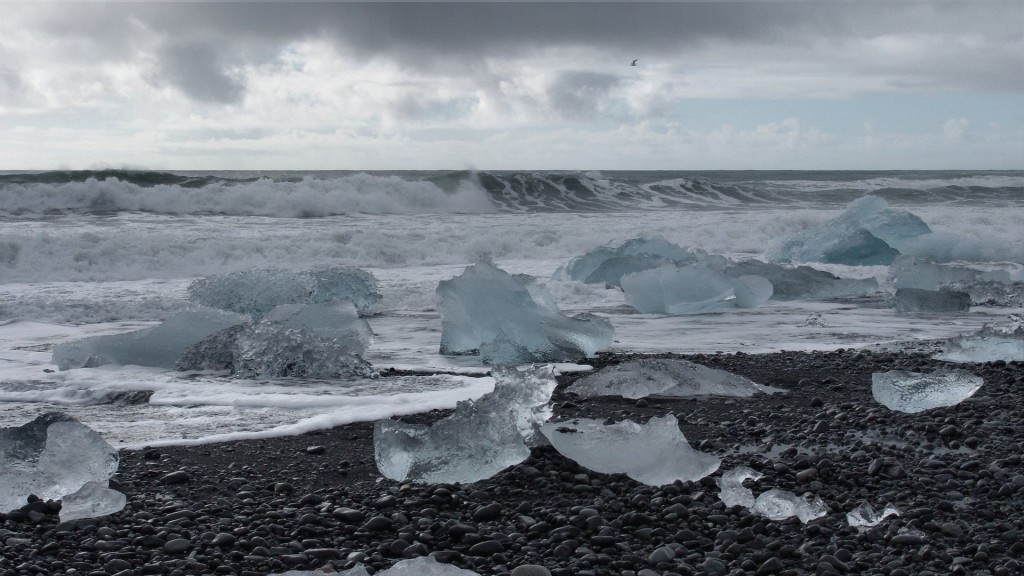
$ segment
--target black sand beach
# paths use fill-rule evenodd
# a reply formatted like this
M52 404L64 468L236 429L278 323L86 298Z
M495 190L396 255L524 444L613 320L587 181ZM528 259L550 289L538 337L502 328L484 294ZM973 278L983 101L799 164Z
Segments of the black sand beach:
M404 559L424 555L484 574L505 574L523 565L543 566L553 575L580 576L870 574L874 575L1021 574L1024 561L1024 412L1021 407L1024 373L1020 362L965 365L986 380L979 392L959 405L915 414L896 413L871 400L871 373L896 369L928 372L944 364L923 353L846 350L826 353L725 354L680 356L787 390L786 394L740 399L658 400L580 399L563 391L577 375L562 375L554 398L555 420L576 417L645 420L655 415L674 414L691 445L724 459L719 472L700 481L651 488L623 476L592 473L548 448L535 449L530 458L490 479L469 485L405 485L379 478L374 461L371 422L297 436L196 446L124 451L112 486L127 494L128 507L114 515L63 527L43 502L0 516L0 575L61 575L117 576L217 574L254 576L290 570L341 571L361 562L373 573ZM818 495L829 507L828 516L803 524L795 518L775 522L720 502L715 478L736 465L748 465L764 476L747 484L756 494L775 488ZM845 515L863 501L879 510L891 502L901 513L864 532L849 526ZM630 358L623 355L603 355L589 361L598 367ZM435 411L414 417L421 422L444 416ZM537 567L517 574L545 574Z

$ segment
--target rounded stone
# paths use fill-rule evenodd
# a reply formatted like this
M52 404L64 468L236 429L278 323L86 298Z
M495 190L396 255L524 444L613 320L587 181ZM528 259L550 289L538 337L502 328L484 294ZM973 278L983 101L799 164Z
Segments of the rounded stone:
M178 538L168 541L164 546L164 551L170 554L177 554L185 552L189 547L189 540L182 538Z
M533 564L526 564L516 567L511 571L510 576L551 576L551 572L545 567Z

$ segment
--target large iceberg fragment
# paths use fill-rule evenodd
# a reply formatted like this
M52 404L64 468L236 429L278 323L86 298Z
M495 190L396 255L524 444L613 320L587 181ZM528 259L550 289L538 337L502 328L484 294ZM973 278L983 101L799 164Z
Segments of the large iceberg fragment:
M274 309L261 319L227 329L193 345L182 352L175 366L179 370L228 370L235 375L248 378L271 377L336 378L355 375L364 376L371 374L371 367L362 356L372 341L373 335L366 321L359 317L351 303L344 301L338 304L308 305L283 305Z
M90 481L104 487L117 469L119 461L118 452L96 432L69 416L59 413L47 413L19 427L0 428L0 512L22 507L30 494L45 500L60 499L72 494L72 512L91 508L90 499L95 494L92 488L80 491ZM102 505L102 515L116 512L111 505Z
M399 561L390 568L376 572L376 576L481 576L477 572L459 568L453 565L440 563L430 556L423 556L411 559ZM353 568L339 572L337 576L369 576L369 572L360 563ZM323 572L305 571L289 571L282 573L269 575L271 576L322 576Z
M621 286L620 282L623 275L671 264L682 266L696 263L700 257L699 253L686 249L660 238L633 238L616 247L603 246L575 258L554 273L554 278L562 280L574 280L586 283L604 283L608 285Z
M1013 361L1024 361L1024 326L1019 326L1012 330L1002 330L986 325L980 330L972 334L952 338L946 343L942 352L936 358L948 361L962 363L985 362L1000 360L1008 362Z
M88 518L93 518L117 513L125 507L127 500L125 495L98 482L91 481L86 483L78 490L62 498L62 505L59 516L62 522Z
M847 513L846 518L849 525L863 531L878 525L883 520L888 516L899 515L899 511L891 505L887 505L882 512L876 512L872 506L867 502L863 502L851 511Z
M865 196L851 203L841 215L821 225L797 233L776 241L767 253L771 260L818 262L852 265L886 265L891 263L899 253L898 246L907 241L932 232L920 218L908 212L891 210L883 199L873 196Z
M746 466L739 466L726 472L716 481L720 489L719 497L726 506L742 506L749 509L752 513L767 517L772 520L781 520L794 516L804 523L826 515L828 510L819 497L800 497L788 491L773 488L755 497L750 489L743 486L743 482L749 479L756 480L763 476Z
M259 317L282 304L324 304L350 300L359 312L365 313L381 299L376 280L371 273L346 266L315 271L293 272L282 270L250 270L208 277L194 281L188 288L189 299L194 303Z
M877 291L879 287L876 278L856 279L840 278L830 273L805 266L787 268L774 263L767 263L753 260L725 264L723 271L727 275L735 277L754 275L767 279L772 285L772 300L791 300L813 298L828 298L861 295Z
M946 313L954 313L969 312L971 305L971 297L968 293L955 291L947 289L937 290L930 290L915 288L898 288L894 297L894 308L899 312Z
M96 336L58 345L53 350L52 359L60 370L100 366L105 364L136 365L172 369L183 350L211 335L232 326L245 323L245 317L237 314L215 310L195 310L177 313L155 327L124 334Z
M429 426L390 420L377 420L374 430L375 460L382 475L393 480L429 483L469 483L488 478L505 468L519 463L530 455L530 447L538 442L537 427L551 416L550 397L556 385L551 368L534 368L521 372L514 368L505 367L492 370L495 381L494 391L477 399L459 402L452 415Z
M559 361L589 356L611 345L614 331L609 320L590 314L568 317L551 308L553 300L544 299L539 305L522 281L489 264L481 263L467 267L461 275L438 284L442 325L440 353L449 355L478 353L486 364L504 365Z
M773 286L771 282L764 277L755 275L743 275L736 278L734 285L735 306L739 308L756 308L771 298L773 294Z
M642 358L607 367L581 378L571 385L567 390L585 398L601 396L620 396L631 399L636 399L650 396L663 397L722 396L749 397L756 393L775 393L783 390L758 384L744 377L679 359Z
M624 473L634 480L650 485L664 485L677 481L695 481L705 477L717 470L721 462L719 458L693 449L680 430L675 416L652 417L644 426L628 420L608 425L599 420L579 419L566 422L549 422L540 429L558 452L586 468L603 473Z
M622 277L622 288L628 303L642 313L664 313L676 315L693 314L721 311L733 307L735 280L702 264L682 267L669 266L633 273Z
M940 369L930 373L918 373L903 371L891 371L872 374L872 395L875 400L892 410L907 413L915 413L934 408L956 405L974 394L983 385L983 379L965 370L954 370Z
M945 264L940 264L916 257L901 255L890 265L887 277L887 283L893 291L902 288L910 288L936 291L944 286L955 283L972 282L981 278L983 272L968 267Z

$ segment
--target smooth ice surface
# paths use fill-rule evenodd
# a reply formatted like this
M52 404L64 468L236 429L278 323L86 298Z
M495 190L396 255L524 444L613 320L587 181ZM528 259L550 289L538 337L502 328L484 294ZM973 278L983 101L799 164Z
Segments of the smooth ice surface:
M898 246L906 241L931 233L930 228L917 216L908 212L890 209L884 199L868 195L852 202L841 215L825 223L777 240L767 253L770 259L780 261L821 262L852 265L873 265L890 264L899 255Z
M759 495L755 498L751 489L744 487L742 483L749 479L758 481L763 475L745 466L739 466L725 472L716 481L720 489L719 497L726 506L740 505L747 508L753 513L761 515L773 520L781 520L796 515L802 523L827 515L827 508L819 497L799 497L791 492L773 488Z
M184 350L176 364L178 370L230 370L232 374L247 378L270 377L338 378L344 376L369 375L371 367L362 357L374 337L365 319L358 317L352 304L346 301L337 304L313 305L286 304L273 309L261 319L220 332Z
M1020 326L1012 331L999 329L986 325L980 330L971 334L950 338L945 345L942 353L938 354L935 358L960 363L987 362L999 360L1008 361L1024 361L1024 326Z
M948 370L942 369L928 374L902 371L891 371L872 374L872 396L878 402L895 411L913 413L939 407L953 406L972 396L983 385L983 379L965 370Z
M575 258L555 272L554 278L562 280L574 280L586 283L602 283L619 287L622 276L668 264L683 265L695 263L700 255L661 238L633 238L616 247L602 246Z
M911 256L901 255L895 259L891 265L887 274L886 283L894 290L902 288L911 288L935 291L946 285L963 282L972 282L981 278L983 272L969 267L936 263L929 260Z
M485 262L467 267L458 277L440 282L437 287L442 330L440 351L443 355L479 353L484 363L496 365L511 365L535 362L552 362L570 360L593 354L611 345L614 331L609 320L590 314L569 317L551 309L546 297L539 305L525 285L506 272Z
M971 296L967 293L947 289L937 290L931 290L915 288L897 288L894 298L894 308L899 312L942 313L960 313L969 312L971 305Z
M723 473L721 477L715 480L720 489L719 497L726 507L730 507L738 505L749 509L753 507L756 500L751 489L742 485L748 479L756 481L761 478L761 474L746 466L738 466Z
M720 311L734 306L733 298L735 280L702 264L682 267L666 266L629 274L622 277L622 288L628 303L642 313L660 313L676 315L695 314Z
M642 358L607 367L581 378L572 384L567 390L585 398L600 396L621 396L632 400L649 396L666 397L685 397L715 395L720 396L749 397L757 393L773 393L783 391L776 388L760 385L744 377L720 370L714 369L682 359L648 359Z
M693 449L679 429L676 417L672 415L651 418L646 424L641 425L629 420L607 425L597 420L579 419L563 422L549 422L541 427L541 431L561 454L592 470L607 474L624 473L635 480L650 485L664 485L677 481L695 481L705 477L717 470L721 462L717 457Z
M125 507L127 500L125 495L102 484L94 481L86 482L78 491L62 497L62 505L59 515L61 522L86 518L93 518L117 513Z
M381 299L376 280L372 274L356 268L346 267L337 267L314 271L294 272L283 270L249 270L207 277L194 281L188 288L189 299L194 303L258 317L281 305L288 304L322 304L350 300L360 312L366 312Z
M183 350L215 333L245 321L245 317L238 314L209 309L180 312L173 315L162 323L154 327L130 333L93 337L58 345L53 349L53 361L61 371L78 368L92 368L106 364L133 365L166 368L173 368Z
M734 287L735 303L738 308L756 308L771 298L773 294L773 285L768 279L762 276L752 275L742 275L737 278Z
M470 570L462 569L452 565L439 563L433 557L425 556L397 562L390 568L377 572L375 576L480 576L479 573ZM361 563L352 568L338 572L338 576L370 576ZM305 571L289 571L282 573L269 575L271 576L322 576L323 572Z
M768 263L755 260L746 260L727 264L722 272L733 277L741 277L752 275L763 277L772 284L771 300L792 300L861 295L877 291L879 286L877 281L874 277L862 279L841 278L831 273L806 266L785 267L775 263Z
M868 502L863 502L851 511L847 513L846 518L849 525L859 529L867 529L876 526L887 517L894 515L899 516L899 512L893 505L886 505L883 511L877 512Z
M0 428L0 512L19 508L25 504L29 495L33 494L43 499L60 499L77 491L90 481L105 485L117 469L119 459L117 451L92 429L61 413L48 413L18 427ZM86 494L80 494L81 507L88 507Z
M495 381L494 391L475 400L459 402L452 415L431 425L412 424L391 420L380 420L375 423L374 442L376 463L382 475L393 480L429 483L469 483L488 478L509 466L519 463L530 455L530 446L536 443L536 428L550 417L551 409L548 403L556 385L551 368L533 368L523 371L508 367L492 370Z

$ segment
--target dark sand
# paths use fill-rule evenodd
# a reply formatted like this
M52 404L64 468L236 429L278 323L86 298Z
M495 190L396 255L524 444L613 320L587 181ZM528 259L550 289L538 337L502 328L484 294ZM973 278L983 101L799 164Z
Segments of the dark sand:
M577 417L646 420L654 415L675 414L690 444L724 459L720 471L704 480L651 488L623 476L589 472L548 448L535 449L530 459L487 480L467 485L404 485L379 478L374 461L371 422L292 437L123 452L120 468L111 485L126 493L129 505L121 513L72 526L58 526L55 518L16 512L0 516L0 574L76 574L130 576L146 574L263 574L298 569L343 570L361 560L373 572L405 558L426 555L484 574L504 574L523 564L544 566L554 575L831 574L927 575L932 574L1021 574L1024 551L1024 371L1020 362L963 366L986 379L983 388L961 405L913 414L895 413L871 400L870 373L896 369L930 371L945 364L920 353L852 352L696 355L684 358L749 377L759 383L786 389L789 393L748 399L630 400L611 398L581 400L563 391L577 375L562 376L554 398L555 420ZM720 502L715 478L736 465L748 465L765 476L747 484L756 494L775 488L818 495L831 509L826 517L803 524L795 518L775 522ZM878 509L891 502L901 513L864 532L847 526L846 513L865 500ZM597 367L629 358L604 354L591 361ZM414 417L426 422L445 416L438 411Z

